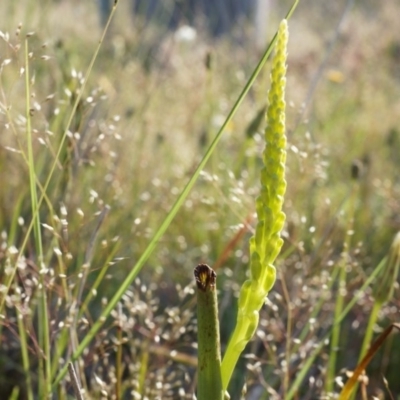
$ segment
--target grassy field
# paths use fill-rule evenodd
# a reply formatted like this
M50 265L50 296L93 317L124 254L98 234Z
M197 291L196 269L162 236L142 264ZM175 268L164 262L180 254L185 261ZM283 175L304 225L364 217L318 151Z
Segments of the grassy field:
M228 38L211 39L199 31L193 42L155 25L133 24L126 2L121 2L92 69L88 68L102 33L94 3L72 1L42 2L3 0L0 16L0 280L1 306L0 397L6 399L41 399L90 328L98 322L102 326L75 365L89 399L192 399L196 386L196 326L193 269L200 262L211 264L218 274L222 353L235 326L237 293L247 274L249 259L248 240L255 228L255 198L258 194L265 111L270 71L269 61L225 131L217 147L181 208L146 260L145 265L105 322L98 317L141 257L206 152L261 56L251 40L251 26L237 27ZM334 398L357 363L364 338L372 333L374 337L399 319L400 295L398 282L399 244L391 246L400 227L400 43L397 0L358 3L347 10L344 2L327 5L305 0L291 17L287 82L287 189L284 206L287 219L283 234L285 244L277 262L278 279L263 308L256 336L246 349L229 390L232 399L301 399ZM384 343L367 370L357 398L400 398L400 336L396 332ZM68 376L51 388L55 399L74 398ZM271 38L290 3L274 8L270 19ZM386 268L391 274L386 280L378 273ZM341 320L339 316L349 303L351 307Z

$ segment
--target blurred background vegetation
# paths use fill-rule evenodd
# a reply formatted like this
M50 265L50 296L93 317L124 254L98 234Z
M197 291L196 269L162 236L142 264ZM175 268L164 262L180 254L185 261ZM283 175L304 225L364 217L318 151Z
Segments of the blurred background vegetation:
M94 294L79 324L78 334L85 332L141 254L195 168L258 61L262 50L288 9L290 1L271 2L266 15L266 29L255 24L255 2L214 2L224 6L220 14L205 2L152 2L155 11L149 14L143 2L121 0L76 113L41 210L46 267L54 271L48 279L50 327L53 340L69 318L60 275L66 274L68 287L74 290L82 277L82 265L90 265L84 292ZM350 301L386 254L400 226L400 43L397 0L355 2L302 0L288 26L290 30L287 95L288 162L287 177L285 245L277 264L278 280L264 307L257 336L248 349L230 390L232 399L238 399L246 383L248 399L283 399L303 364L331 328L337 296ZM246 275L248 260L248 239L253 231L254 203L258 187L269 71L266 67L242 105L196 185L112 319L84 355L84 385L93 398L113 398L118 362L123 370L123 398L193 398L196 359L193 268L202 261L214 266L218 274L222 344L223 349L234 326L236 297ZM32 216L27 165L22 155L26 148L24 65L24 39L30 33L31 106L36 172L43 185L54 160L73 105L105 23L97 2L2 0L0 18L0 278L2 282L22 242ZM27 321L33 381L40 348L36 345L34 311L39 269L33 242L29 242L3 311L0 360L0 398L26 398L15 309L23 310ZM335 392L339 391L346 369L354 369L374 299L367 288L343 323L337 352ZM381 399L400 395L400 337L392 336L368 369L367 393ZM316 399L324 393L329 346L328 341L298 390L297 399ZM400 301L398 282L394 279L394 296L381 310L375 332L398 320ZM338 288L334 272L339 265L346 269L346 286ZM92 290L99 274L104 274L95 294ZM110 208L103 222L100 218L107 204ZM119 345L123 348L121 360L116 356ZM324 304L313 314L319 300ZM299 339L306 326L310 330Z

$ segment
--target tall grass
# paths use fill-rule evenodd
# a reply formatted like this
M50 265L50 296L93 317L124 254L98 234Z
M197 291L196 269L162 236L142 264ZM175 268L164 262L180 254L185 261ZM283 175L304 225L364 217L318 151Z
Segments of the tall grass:
M257 194L262 141L257 116L263 107L269 74L261 75L235 114L223 124L224 134L207 149L258 60L249 47L234 48L223 39L213 47L199 39L196 46L178 42L169 33L149 60L141 59L144 42L130 30L127 11L116 14L111 34L102 46L92 67L90 59L102 34L96 30L96 15L81 4L47 3L45 8L18 8L14 2L5 2L9 18L0 17L0 123L0 224L1 228L0 267L2 309L0 371L1 398L36 398L52 391L57 398L67 398L72 392L66 372L67 360L73 358L82 389L93 398L107 397L190 398L195 391L195 327L193 311L194 283L188 284L195 264L225 260L217 269L220 288L221 341L224 352L235 316L234 304L248 263L247 237L253 234L254 198ZM250 398L313 398L326 393L325 382L334 382L327 390L338 393L342 369L356 366L369 314L375 304L369 287L380 271L394 235L398 230L398 156L396 46L394 2L390 1L369 21L368 8L356 7L343 28L300 126L296 119L332 27L336 19L319 19L321 5L300 5L292 26L287 98L289 135L287 180L291 183L287 194L283 252L278 261L278 280L261 312L255 339L247 346L232 380L233 397L246 390ZM396 352L398 337L394 337L371 367L369 393L376 394L384 387L378 371L382 371L394 393L398 392ZM375 330L395 319L399 304L396 295L381 307ZM357 158L365 171L358 181L359 190L352 193L350 166ZM333 329L337 329L334 344L327 345ZM338 5L330 5L330 15L337 15ZM174 212L163 221L181 193ZM205 65L206 54L211 55L212 63ZM337 303L339 289L344 304ZM205 166L204 153L212 161ZM354 211L346 212L350 200ZM188 188L183 185L195 176ZM86 23L68 25L82 19Z

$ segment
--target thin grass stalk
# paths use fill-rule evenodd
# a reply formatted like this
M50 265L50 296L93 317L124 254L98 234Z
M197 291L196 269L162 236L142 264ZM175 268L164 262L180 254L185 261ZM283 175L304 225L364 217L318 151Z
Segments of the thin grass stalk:
M380 370L381 376L387 376L388 369L391 367L392 363L391 364L392 356L392 352L397 351L397 347L395 343L394 342L395 337L394 335L390 335L387 339L385 343L385 345L382 352L382 362L380 366Z
M115 392L116 400L121 400L122 398L122 370L123 366L122 361L122 353L123 349L122 342L123 338L122 333L122 327L120 322L118 322L117 329L117 342L116 347L117 345L116 362L116 371Z
M16 307L17 314L18 328L21 350L22 360L22 364L25 376L26 383L27 399L30 400L34 400L33 392L31 375L29 357L28 345L26 332L28 328L25 326L25 322L23 312L23 306L21 303L21 311Z
M269 56L277 37L276 33L246 84L217 134L196 169L183 189L162 223L155 233L150 242L115 294L108 303L97 320L93 325L71 357L72 360L76 360L83 352L103 325L113 309L136 277L156 247L159 241L164 234L186 199L201 172L217 146L227 126L230 122L243 101ZM57 385L65 375L67 371L67 364L60 371L53 384ZM296 0L289 11L287 18L291 16L298 3L299 0Z
M28 53L28 37L25 40L25 77L26 99L26 125L28 149L29 173L31 202L33 219L32 219L34 234L35 246L37 254L37 262L39 270L39 288L38 295L39 299L38 316L38 336L40 348L43 353L39 357L39 373L40 377L39 382L39 393L43 399L47 398L51 392L51 387L50 342L49 321L47 305L46 283L44 278L47 271L43 262L43 253L41 231L39 208L36 184L36 178L33 151L33 143L31 122L30 89L29 54Z
M205 64L206 70L205 93L205 103L207 106L205 113L205 143L207 147L210 143L211 139L212 123L212 117L215 111L216 106L216 102L217 96L214 95L213 90L214 63L214 57L213 52L209 51L206 56Z
M150 354L149 347L149 343L147 339L146 341L142 347L142 351L141 355L140 366L138 377L138 391L142 397L143 398L145 397L146 379L147 373L148 371Z
M75 395L77 400L84 400L84 399L81 388L80 387L79 380L76 373L75 369L72 363L69 363L68 365L68 369L70 377L70 378L74 392Z
M70 305L71 299L71 293L67 283L67 273L66 266L64 262L63 257L61 252L55 252L55 255L57 259L58 265L58 277L61 278L61 286L63 290L63 299L64 297L66 303Z
M51 366L51 372L52 380L57 372L57 371L61 357L70 340L68 328L65 326L63 326L58 334L58 336L57 340L54 344L53 350L53 354Z
M8 246L15 245L16 243L16 239L18 230L20 227L18 223L18 219L21 214L21 210L23 202L26 197L26 193L25 190L21 193L20 193L18 198L15 202L14 204L12 220L7 237L7 242Z
M364 333L364 337L359 356L358 363L359 361L359 364L366 354L370 345L371 344L375 325L378 319L379 313L383 305L382 303L375 301L372 308L369 318L368 324L366 329Z
M107 204L103 209L98 217L96 226L93 231L88 244L85 254L84 262L82 266L82 276L78 283L75 293L75 307L77 307L81 301L83 295L84 287L85 286L91 263L92 263L94 246L100 229L110 209L110 208ZM77 323L77 317L73 320L72 328L75 328Z
M102 283L105 276L108 271L110 266L112 265L112 261L119 249L119 243L117 243L112 249L105 260L103 265L100 270L93 284L91 284L90 289L87 294L84 300L81 304L78 311L78 319L82 317L83 314L87 312L87 309L90 302L97 294L97 290L101 283Z
M19 394L20 390L18 386L15 386L12 391L11 396L10 394L9 400L18 400L19 398Z

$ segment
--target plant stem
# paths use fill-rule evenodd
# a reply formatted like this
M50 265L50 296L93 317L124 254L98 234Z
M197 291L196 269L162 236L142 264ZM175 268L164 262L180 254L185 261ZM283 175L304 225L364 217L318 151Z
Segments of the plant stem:
M365 332L363 341L358 360L359 365L366 354L369 347L372 341L373 329L377 321L380 309L381 309L383 304L381 302L375 301L373 306L368 323L368 325ZM356 382L349 398L351 400L355 399L359 385L360 383Z
M373 329L378 319L379 312L381 309L383 304L379 302L374 302L372 310L370 316L367 328L364 335L364 338L361 349L358 362L360 363L362 359L363 359L372 341L373 331Z
M198 400L222 400L224 397L224 392L222 388L220 345L217 296L216 291L216 273L208 266L204 264L200 264L195 268L194 272L197 284L197 306L198 328L198 381L197 396Z
M16 309L17 313L18 329L20 337L22 364L24 370L26 381L27 400L34 400L32 385L28 348L27 333L26 335L27 328L25 320L24 320L22 304L21 305L21 310L17 307Z
M38 390L41 397L47 399L51 392L51 385L50 378L51 374L50 361L50 335L48 323L49 319L47 307L47 295L44 275L47 273L44 262L41 232L41 224L39 212L40 205L38 199L36 184L37 179L36 175L33 150L33 142L31 121L30 86L29 54L28 47L28 36L25 40L25 78L26 100L26 128L28 151L28 161L29 175L30 191L32 211L32 219L35 247L37 254L37 262L39 273L38 310L38 340L42 353L39 358L39 386Z
M84 398L81 391L78 378L75 371L73 364L72 362L68 363L68 369L74 392L75 395L77 400L84 400Z

